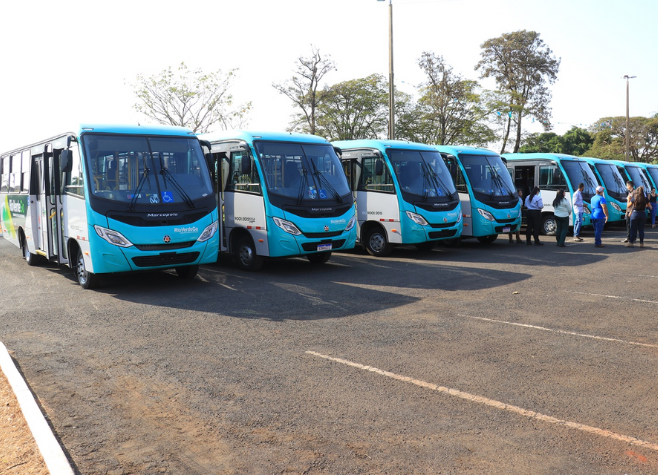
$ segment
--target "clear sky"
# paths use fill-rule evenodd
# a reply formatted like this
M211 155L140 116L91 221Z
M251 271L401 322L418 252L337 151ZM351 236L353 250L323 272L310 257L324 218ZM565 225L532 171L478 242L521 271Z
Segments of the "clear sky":
M130 83L139 74L151 75L182 62L208 71L240 68L232 91L237 102L253 101L249 128L259 130L285 130L293 111L289 100L275 92L271 84L291 78L297 57L311 55L311 44L332 57L339 69L324 78L329 84L379 73L388 76L388 0L219 0L172 2L141 0L103 2L66 0L4 1L0 3L0 152L9 150L67 131L75 131L79 122L146 123L131 107L137 101ZM573 125L588 126L600 117L625 115L625 74L638 76L631 81L630 116L649 116L658 112L658 62L655 47L658 0L393 0L395 81L398 89L412 93L423 78L416 62L424 50L442 55L455 71L470 79L479 79L474 67L479 59L483 41L520 29L535 30L562 61L556 84L552 87L554 132L563 133ZM483 87L493 88L495 84L484 82Z

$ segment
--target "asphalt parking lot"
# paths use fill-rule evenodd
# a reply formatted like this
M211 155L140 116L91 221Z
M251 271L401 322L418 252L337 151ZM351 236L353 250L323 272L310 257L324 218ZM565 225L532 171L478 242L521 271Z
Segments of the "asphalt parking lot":
M456 249L440 247L424 254L411 248L398 248L389 258L378 259L358 251L334 255L324 266L313 266L301 258L274 262L258 273L244 273L227 261L203 267L194 282L183 282L172 272L129 275L107 280L99 291L81 291L70 270L53 266L28 268L15 247L0 238L0 339L12 353L79 474L182 473L188 474L355 473L419 474L440 473L658 473L658 230L648 229L644 249L622 247L623 228L605 230L603 249L594 248L592 230L583 234L587 241L559 249L549 236L542 247L508 244L506 237L488 246L469 240Z

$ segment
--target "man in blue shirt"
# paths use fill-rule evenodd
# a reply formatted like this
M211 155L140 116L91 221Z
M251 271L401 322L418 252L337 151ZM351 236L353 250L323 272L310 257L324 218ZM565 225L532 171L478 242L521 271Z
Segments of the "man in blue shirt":
M600 248L604 247L601 240L603 228L608 219L608 215L607 204L604 197L604 189L601 185L596 188L596 195L591 199L592 213L591 218L595 233L595 247Z

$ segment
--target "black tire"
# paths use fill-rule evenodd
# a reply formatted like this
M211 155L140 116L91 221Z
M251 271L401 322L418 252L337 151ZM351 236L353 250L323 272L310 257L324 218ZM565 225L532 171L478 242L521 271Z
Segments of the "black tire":
M483 236L477 237L477 240L481 242L483 244L491 244L497 240L498 235L489 235L487 236Z
M386 233L384 229L378 226L369 230L365 236L364 245L368 253L376 257L384 257L390 254L393 247L387 240Z
M199 265L191 265L193 266L188 266L176 267L175 270L177 274L181 279L190 280L194 279L197 274L199 269Z
M323 253L318 253L310 254L306 256L310 263L315 264L323 264L327 262L330 258L332 253L330 252L321 252Z
M42 257L36 254L30 253L26 242L24 237L21 241L22 243L22 248L23 256L28 266L36 266L40 265L43 261Z
M252 272L260 270L263 266L264 260L263 256L258 256L256 252L255 247L251 238L246 236L239 239L235 252L237 263L241 269Z
M415 246L419 251L424 252L428 252L432 250L436 246L436 242L434 241L425 241L427 242L415 244Z
M548 235L552 236L556 234L557 228L557 223L555 217L552 215L547 215L542 218L541 226L540 230L542 235Z
M83 289L92 289L97 287L99 279L97 275L87 271L84 262L82 251L78 250L74 269L78 282Z

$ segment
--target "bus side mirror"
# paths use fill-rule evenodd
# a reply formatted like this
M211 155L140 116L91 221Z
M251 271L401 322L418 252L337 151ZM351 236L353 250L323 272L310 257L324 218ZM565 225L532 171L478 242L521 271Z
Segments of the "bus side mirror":
M378 176L382 176L384 172L384 164L383 160L379 159L375 161L375 175Z
M342 158L342 149L341 149L338 147L333 147L334 150L336 154L339 158Z
M63 150L60 154L59 160L60 162L60 169L61 173L70 173L72 169L72 163L71 154L70 150Z

